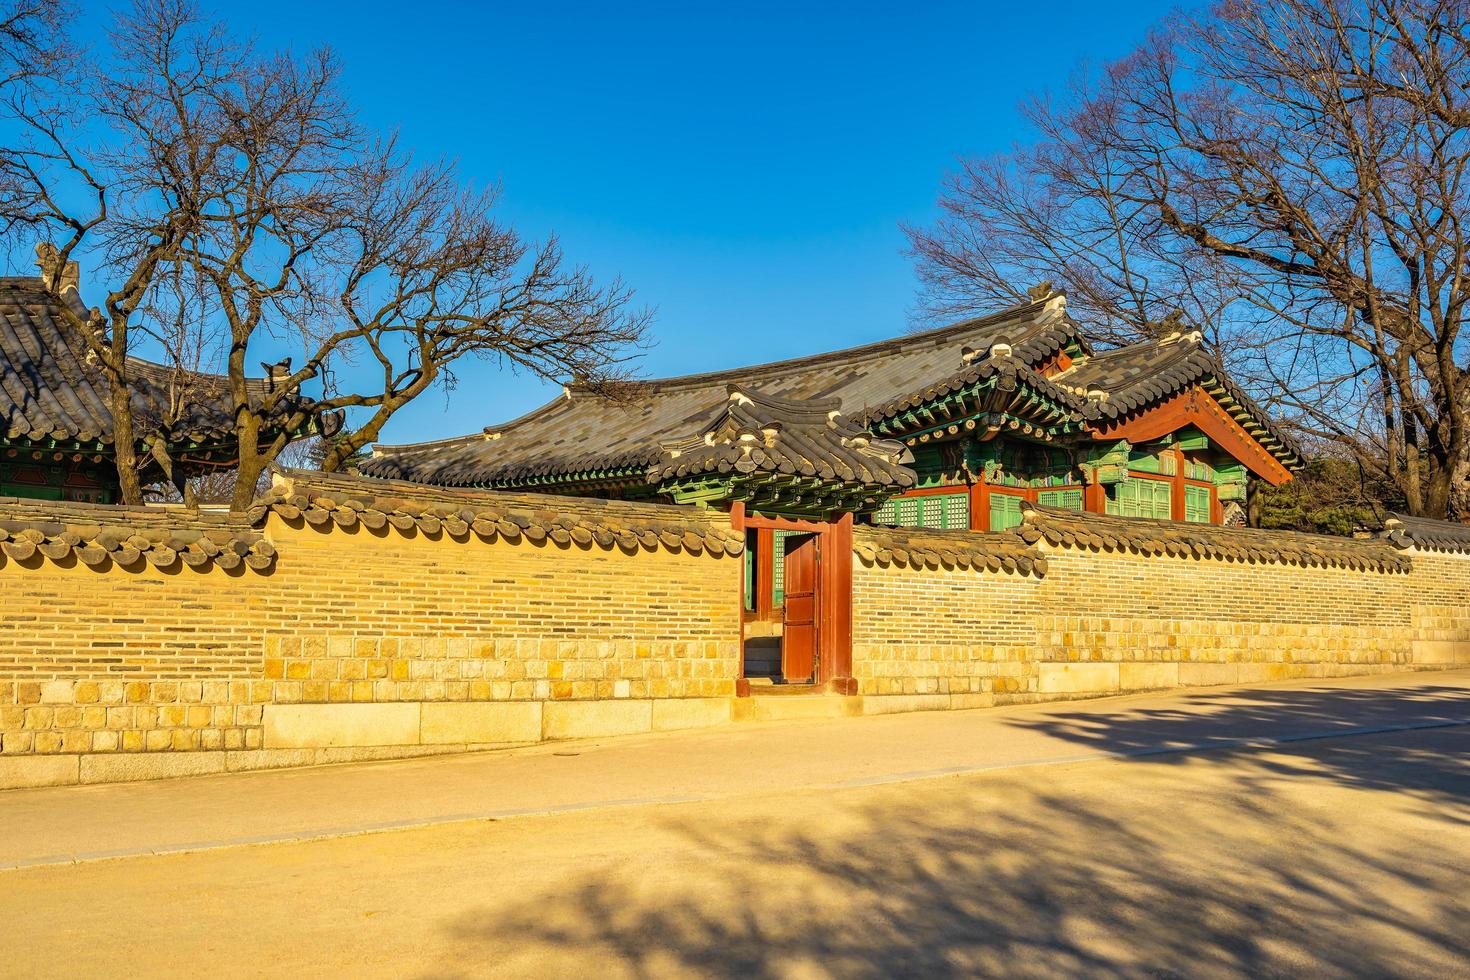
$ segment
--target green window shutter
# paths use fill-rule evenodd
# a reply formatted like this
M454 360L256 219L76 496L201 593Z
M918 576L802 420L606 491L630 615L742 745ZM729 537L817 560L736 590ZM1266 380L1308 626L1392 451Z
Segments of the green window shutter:
M990 530L1006 530L1022 524L1021 498L1017 496L992 492L990 496Z
M1211 518L1210 512L1211 508L1210 491L1206 487L1185 486L1185 520L1190 522L1209 523Z
M916 526L937 529L968 529L968 498L966 494L935 494L920 498L923 502L922 517Z
M1107 501L1106 512L1120 516L1149 518L1165 520L1172 518L1171 483L1166 481L1129 477L1114 486L1113 492Z
M1083 491L1077 488L1072 489L1052 490L1046 490L1038 492L1038 502L1044 505L1056 507L1081 512L1083 508Z
M874 524L888 525L890 526L896 523L896 500L893 498L889 498L874 512L873 519Z
M1114 485L1106 503L1106 512L1113 515L1134 517L1138 516L1138 479L1128 478Z
M1140 515L1154 519L1167 520L1172 518L1172 484L1164 481L1152 480L1143 482L1149 484L1141 498L1147 501L1146 505L1142 508L1145 512Z

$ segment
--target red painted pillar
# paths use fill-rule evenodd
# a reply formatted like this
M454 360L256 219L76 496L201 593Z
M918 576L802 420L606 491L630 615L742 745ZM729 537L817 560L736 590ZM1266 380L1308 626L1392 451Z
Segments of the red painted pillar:
M969 528L973 531L985 531L990 529L989 498L989 489L982 475L970 488L969 495Z
M856 694L857 686L852 674L852 610L853 516L849 513L830 523L822 536L822 602L823 615L819 632L819 643L827 690L847 695Z
M1084 485L1084 511L1091 513L1106 514L1106 486L1099 481L1094 473L1090 477L1090 481Z
M746 613L744 601L744 588L745 580L743 563L749 560L743 553L741 559L742 564L740 583L736 598L738 606L739 634L739 668L736 680L736 696L749 696L749 682L745 675L745 627ZM732 502L730 512L731 528L745 538L746 513L743 501Z

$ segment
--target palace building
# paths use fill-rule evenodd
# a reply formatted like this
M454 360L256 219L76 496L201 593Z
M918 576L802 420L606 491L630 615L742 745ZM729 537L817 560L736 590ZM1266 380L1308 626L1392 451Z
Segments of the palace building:
M74 262L56 289L51 288L51 271L43 269L43 277L0 277L0 496L111 503L120 499L113 451L114 431L107 378L60 304L66 303L74 317L86 322L93 318L78 295ZM234 465L237 453L233 405L227 377L179 369L138 358L129 358L129 375L137 456L144 485L166 480L163 461L167 460L175 480ZM292 438L316 431L333 432L342 420L338 414L319 415L304 399L289 399L279 404L262 436L272 440L289 418L301 411L309 419ZM270 377L246 382L253 400L270 392ZM290 362L275 367L287 370Z
M517 420L467 436L404 446L380 446L360 468L364 475L444 486L533 490L547 493L685 503L728 509L747 535L746 608L747 641L817 626L824 578L828 600L840 593L844 549L853 521L903 527L1001 532L1019 525L1027 505L1203 524L1242 523L1249 481L1283 484L1302 463L1293 441L1228 376L1197 333L1167 322L1150 341L1098 352L1067 314L1064 295L1043 284L1025 304L951 326L841 351L714 373L628 383L608 391L569 386L561 397ZM825 571L820 567L821 538L834 539Z

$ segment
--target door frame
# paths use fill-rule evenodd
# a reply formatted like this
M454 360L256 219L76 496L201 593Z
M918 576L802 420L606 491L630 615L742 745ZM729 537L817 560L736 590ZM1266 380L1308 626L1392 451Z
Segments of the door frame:
M818 608L817 627L817 666L825 691L849 695L856 693L856 682L852 675L852 611L853 521L851 513L845 513L827 522L747 514L744 502L733 502L730 509L731 529L742 533L752 529L792 530L818 536L817 577ZM744 697L750 693L750 685L744 674L745 615L742 583L732 597L740 614L741 667L737 683L737 694Z

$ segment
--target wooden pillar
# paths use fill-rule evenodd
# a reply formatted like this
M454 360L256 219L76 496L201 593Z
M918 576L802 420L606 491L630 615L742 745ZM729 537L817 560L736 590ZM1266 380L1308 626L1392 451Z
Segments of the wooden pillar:
M739 668L735 684L735 692L738 697L748 697L750 693L750 684L745 675L745 627L746 611L744 605L745 570L743 564L748 558L742 553L741 585L737 593L739 632L738 643ZM742 536L742 540L746 538L746 515L744 501L734 501L730 507L731 528Z
M821 593L822 615L818 641L825 686L830 692L848 695L856 694L857 684L852 675L852 610L853 520L850 513L830 523L822 534L821 547Z
M983 475L969 488L969 529L973 531L985 531L990 529L989 500L989 489Z
M1090 476L1090 481L1084 485L1083 498L1083 507L1085 512L1102 514L1106 514L1106 486L1099 481L1095 473Z
M758 528L757 533L756 597L755 601L754 618L761 620L769 620L774 618L774 567L773 552L775 531L770 528Z

